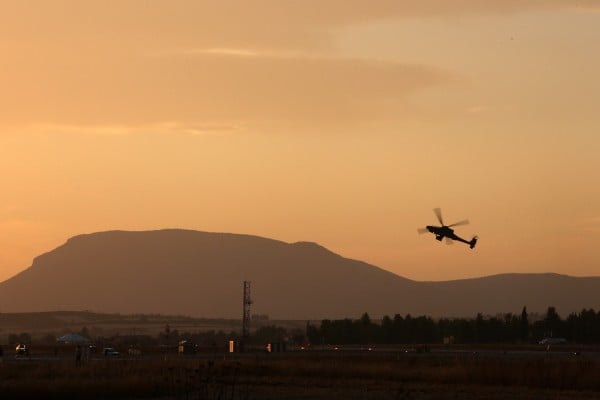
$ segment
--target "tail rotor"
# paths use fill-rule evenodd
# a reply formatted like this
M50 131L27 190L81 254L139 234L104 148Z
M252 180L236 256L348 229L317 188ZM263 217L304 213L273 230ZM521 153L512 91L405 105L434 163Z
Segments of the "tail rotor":
M476 236L475 235L469 243L469 247L472 249L474 248L478 240L478 237Z

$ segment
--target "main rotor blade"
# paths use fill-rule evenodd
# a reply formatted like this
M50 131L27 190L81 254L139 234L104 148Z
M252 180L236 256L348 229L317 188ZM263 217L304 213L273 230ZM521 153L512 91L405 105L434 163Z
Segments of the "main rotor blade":
M469 220L464 220L457 222L453 224L447 226L450 227L464 225L465 225L469 224Z
M433 210L437 217L441 225L444 226L443 220L442 218L441 209L439 208L434 208Z
M417 230L419 234L423 234L428 232L429 231L425 228L418 228Z
M453 244L453 240L448 237L445 237L445 241L446 245L451 245Z

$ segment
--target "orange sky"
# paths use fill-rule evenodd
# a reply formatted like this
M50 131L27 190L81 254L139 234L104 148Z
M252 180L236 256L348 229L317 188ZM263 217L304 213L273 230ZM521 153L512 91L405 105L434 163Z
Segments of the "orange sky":
M574 275L600 274L600 78L600 1L545 0L301 1L72 1L41 2L3 1L0 16L0 281L30 266L32 258L59 245L72 235L110 229L136 230L174 228L254 234L287 241L313 240L340 254L368 262L415 280L442 280L510 272L556 272ZM478 233L480 241L474 252L461 244L446 246L415 230L435 221L433 207L442 207L447 224L469 217L471 224L455 231L466 238Z

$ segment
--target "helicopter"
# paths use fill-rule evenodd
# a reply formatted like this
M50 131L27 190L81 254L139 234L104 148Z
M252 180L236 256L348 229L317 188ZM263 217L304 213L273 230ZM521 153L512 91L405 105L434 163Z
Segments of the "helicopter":
M419 234L430 232L436 235L436 240L441 241L445 238L447 244L452 244L453 240L462 242L468 244L471 249L473 249L477 243L478 237L474 236L470 241L463 239L456 235L451 227L470 224L468 220L463 220L449 225L445 225L442 218L441 208L435 208L433 210L442 226L429 226L429 225L424 228L419 228L418 230Z

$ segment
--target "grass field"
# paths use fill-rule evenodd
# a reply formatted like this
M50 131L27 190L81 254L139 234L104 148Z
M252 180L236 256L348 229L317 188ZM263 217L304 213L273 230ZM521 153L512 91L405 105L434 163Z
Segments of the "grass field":
M146 354L143 358L91 359L76 366L74 358L13 359L11 354L0 366L0 393L3 398L95 398L118 399L126 398L247 399L329 399L333 398L356 399L595 399L600 398L600 365L598 356L574 355L567 353L467 353L438 353L420 354L389 351L376 352L356 351L295 351L286 353L202 354L187 357L174 354Z
M84 312L58 312L50 313L0 314L0 343L4 342L4 356L0 366L0 399L42 398L47 399L85 398L90 399L282 399L515 399L600 399L600 345L559 345L546 352L542 345L429 345L431 352L422 354L415 352L415 345L378 346L369 351L367 346L343 346L325 345L304 350L290 345L287 352L267 354L261 344L245 353L227 353L227 343L201 346L199 353L191 356L176 355L176 346L151 345L137 347L141 354L129 355L127 345L108 341L106 345L115 345L122 355L116 358L103 358L100 353L91 354L76 366L74 345L44 344L35 340L50 332L56 333L79 330L84 327L103 335L146 334L156 336L168 325L183 332L216 329L227 331L239 329L240 322L235 320L217 320L155 315L115 315ZM30 332L33 338L29 357L15 357L13 344L8 344L2 336L23 331ZM291 329L303 327L307 321L262 321Z

